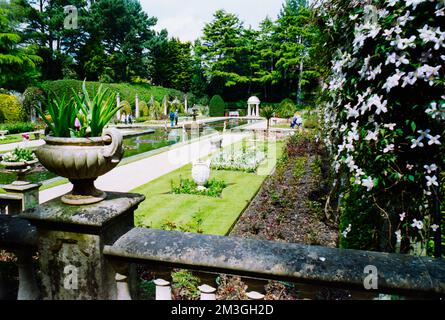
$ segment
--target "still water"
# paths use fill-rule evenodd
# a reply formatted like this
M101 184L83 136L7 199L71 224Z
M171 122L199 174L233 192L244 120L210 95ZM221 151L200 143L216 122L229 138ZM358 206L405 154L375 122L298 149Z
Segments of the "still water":
M189 140L191 139L191 132L183 129L174 129L166 131L163 127L162 129L157 129L152 133L136 136L129 137L124 139L124 158L126 158L138 155ZM200 136L205 136L214 133L215 130L221 132L224 128L224 122L226 122L226 130L237 128L256 120L228 119L230 120L225 120L207 123L200 126ZM42 166L39 163L27 176L27 180L33 182L42 182L57 177L56 175L48 171ZM7 184L13 182L16 178L15 174L3 171L0 166L0 184Z

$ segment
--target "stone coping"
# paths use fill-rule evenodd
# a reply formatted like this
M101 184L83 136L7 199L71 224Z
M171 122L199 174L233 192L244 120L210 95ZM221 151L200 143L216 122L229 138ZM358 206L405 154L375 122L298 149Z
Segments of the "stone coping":
M132 209L136 208L138 204L145 200L145 196L138 194L107 192L107 197L104 201L94 204L82 206L73 206L62 203L61 197L56 198L45 203L24 211L21 215L21 217L28 219L35 225L66 225L95 228L102 228L111 221L117 218L122 214Z
M364 290L365 267L371 265L378 269L378 292L399 293L410 295L422 293L424 295L445 295L445 261L433 258L334 248L229 237L175 232L141 228L135 228L124 235L111 246L105 246L104 253L111 258L135 262L213 272L218 272L264 279L281 280L352 289Z

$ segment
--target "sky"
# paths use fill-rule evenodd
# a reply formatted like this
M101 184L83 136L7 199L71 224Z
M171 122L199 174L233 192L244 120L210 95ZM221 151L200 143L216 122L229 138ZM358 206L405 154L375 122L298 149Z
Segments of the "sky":
M140 0L142 7L150 16L154 16L158 18L158 22L155 28L158 31L164 28L168 30L170 36L177 37L183 41L193 41L202 35L202 30L205 24L211 21L215 11L219 9L224 9L228 12L237 14L247 27L250 25L256 29L260 23L267 15L275 20L281 8L283 0Z

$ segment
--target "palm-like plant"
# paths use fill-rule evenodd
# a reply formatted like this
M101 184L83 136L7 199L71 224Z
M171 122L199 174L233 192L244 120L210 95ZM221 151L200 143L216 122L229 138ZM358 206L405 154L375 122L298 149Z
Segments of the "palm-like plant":
M97 137L101 135L104 128L115 115L120 108L116 104L115 93L109 93L109 88L103 89L103 85L100 85L97 92L90 98L84 81L82 88L82 94L78 94L73 89L74 95L73 101L84 118L86 117L86 123L88 124L90 137Z
M70 137L71 133L71 129L73 128L78 112L78 106L74 104L72 100L67 101L65 96L60 98L56 96L53 92L50 92L49 95L47 106L48 115L40 108L36 106L36 110L38 114L46 124L54 136L59 137Z
M64 95L62 98L58 98L54 93L50 93L50 97L47 105L48 117L42 109L36 107L37 112L46 124L53 136L58 137L97 137L101 136L104 128L115 115L120 108L116 106L115 98L115 94L109 93L109 89L104 90L101 84L96 94L94 93L92 99L87 91L85 81L82 86L82 92L78 93L73 90L73 99L67 100Z
M271 106L265 106L261 111L261 116L265 118L266 118L267 122L267 130L269 130L270 124L270 119L272 119L274 117L275 113L275 109Z

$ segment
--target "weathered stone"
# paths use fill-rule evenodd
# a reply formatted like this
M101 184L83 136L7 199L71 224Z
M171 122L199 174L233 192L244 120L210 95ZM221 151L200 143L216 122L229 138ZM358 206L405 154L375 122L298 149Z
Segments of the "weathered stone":
M405 255L332 248L227 237L135 228L123 236L113 244L105 247L104 253L110 257L148 263L152 265L161 265L206 271L248 276L258 278L289 281L364 290L364 280L368 275L364 270L366 266L372 265L376 267L378 272L378 292L385 292L407 294L441 295L445 294L445 260Z
M17 216L4 215L0 215L0 248L9 250L13 250L27 248L37 248L37 231L35 227L31 225L28 221Z
M117 299L117 293L115 276L116 272L110 262L106 260L102 252L104 245L110 244L134 226L134 211L145 197L141 195L109 192L107 200L99 203L83 206L72 206L64 204L60 198L55 199L24 212L22 216L27 218L38 229L38 246L40 255L39 259L42 283L43 299L70 299Z

